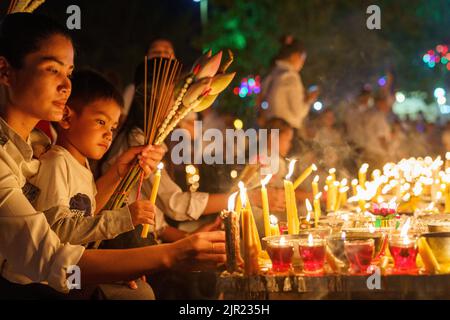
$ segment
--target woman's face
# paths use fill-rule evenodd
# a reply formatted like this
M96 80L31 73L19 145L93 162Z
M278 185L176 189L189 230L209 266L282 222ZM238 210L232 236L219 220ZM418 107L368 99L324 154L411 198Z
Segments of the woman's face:
M71 41L62 35L55 34L46 38L39 43L39 50L25 56L21 69L16 69L10 66L5 67L7 70L7 76L1 78L1 83L7 86L9 96L8 107L24 113L37 120L58 121L62 119L65 106L71 91L71 83L69 78L74 68L74 49Z

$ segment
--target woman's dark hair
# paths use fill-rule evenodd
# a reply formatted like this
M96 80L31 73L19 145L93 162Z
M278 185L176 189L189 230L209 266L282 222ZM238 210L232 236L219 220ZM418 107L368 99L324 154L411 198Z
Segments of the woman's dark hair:
M281 59L281 60L289 58L289 57L295 53L297 53L302 54L306 52L305 48L302 42L301 42L290 35L286 35L288 36L284 36L281 40L282 45L277 56L277 59Z
M71 79L72 85L72 91L67 104L76 112L80 114L85 106L97 100L114 100L122 109L124 104L123 98L121 94L113 84L102 75L96 71L87 69L75 72L74 72Z
M0 56L4 56L13 68L20 69L23 65L25 56L39 50L41 42L47 38L56 34L61 35L72 41L71 36L65 28L49 18L44 16L28 13L16 13L8 14L0 23Z

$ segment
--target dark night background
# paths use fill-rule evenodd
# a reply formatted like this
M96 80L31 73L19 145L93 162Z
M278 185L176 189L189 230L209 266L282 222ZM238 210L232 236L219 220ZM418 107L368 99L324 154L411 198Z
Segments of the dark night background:
M146 48L153 38L166 37L173 41L178 57L188 69L201 52L207 48L220 49L231 48L236 56L232 70L239 71L232 88L240 84L240 79L249 75L264 75L267 71L272 58L277 51L281 34L291 33L303 41L308 49L308 57L302 75L305 86L317 84L321 87L322 99L328 106L333 106L343 99L353 95L367 82L376 85L378 79L390 69L395 75L395 88L408 91L421 90L430 94L435 86L448 86L450 72L443 65L432 69L426 67L422 61L423 53L439 44L450 44L450 1L438 0L427 1L409 0L387 1L301 0L208 0L208 23L202 28L200 16L200 3L189 0L148 1L140 0L117 1L97 0L47 0L36 12L48 15L65 24L67 17L66 8L73 3L81 7L81 30L73 31L78 47L77 67L91 66L109 74L121 86L126 85L132 78L134 68L143 56ZM242 116L251 115L254 102L254 97L242 99L232 94L231 88L219 101L220 106ZM381 7L381 30L367 30L366 25L366 9L372 3ZM2 0L2 13L8 1Z

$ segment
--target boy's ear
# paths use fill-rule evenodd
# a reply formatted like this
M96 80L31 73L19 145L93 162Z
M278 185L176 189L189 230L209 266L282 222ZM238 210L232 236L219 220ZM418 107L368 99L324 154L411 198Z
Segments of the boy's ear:
M2 84L8 86L10 85L11 69L11 67L9 63L5 57L4 56L0 56L0 84Z
M58 123L61 128L65 129L69 129L71 125L72 120L74 115L74 112L67 104L64 110L64 114L62 120L61 119Z

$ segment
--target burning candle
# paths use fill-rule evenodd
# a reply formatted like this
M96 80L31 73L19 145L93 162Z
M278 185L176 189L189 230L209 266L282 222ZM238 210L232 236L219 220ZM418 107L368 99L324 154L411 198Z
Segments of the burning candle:
M289 171L285 178L284 183L285 194L286 208L288 228L288 234L297 234L299 231L299 222L297 208L294 188L293 183L289 180L293 173L296 160L291 160L289 164Z
M312 165L305 169L303 173L297 178L293 184L294 190L305 180L310 176L313 171L317 171L317 168L315 164L312 164Z
M335 168L331 168L330 170L329 168L329 176L331 177L331 181L333 182L336 181L336 170Z
M278 240L274 240L268 241L267 251L270 258L272 262L272 270L276 272L285 272L289 270L292 266L292 258L294 251L294 246L290 241L286 241L285 237L281 236Z
M155 204L158 191L160 183L161 177L161 172L164 166L162 162L157 165L157 171L156 171L152 187L151 193L150 200L152 204ZM144 224L143 227L141 234L142 239L143 238L147 238L147 237L149 230L150 225L148 224Z
M262 201L263 217L264 223L265 237L270 236L270 231L269 204L267 190L266 186L269 182L272 177L272 174L268 174L261 182L261 193Z
M278 224L278 220L275 215L270 215L270 236L276 236L280 235L280 230Z
M225 240L226 248L226 252L227 260L226 264L227 268L227 271L231 273L237 271L237 262L240 255L240 246L239 242L240 236L239 220L239 216L234 210L235 202L238 192L234 192L228 199L228 210L223 210L221 213L221 218L222 218L225 231L226 241Z
M353 179L351 183L352 187L353 197L356 197L357 195L357 189L358 181L357 179Z
M314 208L314 220L315 226L317 229L318 225L318 222L321 215L321 212L320 199L322 195L321 191L320 193L319 192L315 197L313 202Z
M365 187L366 177L367 172L369 165L366 163L364 163L359 170L358 174L359 182L359 187L360 185L363 189Z
M312 185L313 198L314 197L318 194L319 190L318 181L319 183L319 177L317 174L313 180Z
M299 242L299 250L300 256L303 261L303 269L305 273L313 274L322 273L324 265L326 252L325 247L325 243L324 239L318 238L314 238L310 233L307 239L301 239Z
M408 233L410 226L410 218L408 218L401 230L400 235L392 235L389 240L389 249L394 260L394 265L396 270L403 271L412 271L416 269L416 258L418 251L415 239L409 236Z
M259 253L260 251L258 247L257 243L255 243L255 230L257 232L254 225L254 221L252 221L252 214L249 208L247 199L245 189L241 183L240 190L240 194L242 206L242 212L241 216L242 222L243 246L244 264L244 274L248 276L257 274L259 270L258 259ZM258 240L259 242L259 235Z
M307 200L306 198L305 203L307 213L306 220L307 224L307 228L311 227L310 226L310 223L311 217L313 214L313 209L311 204L308 198Z

